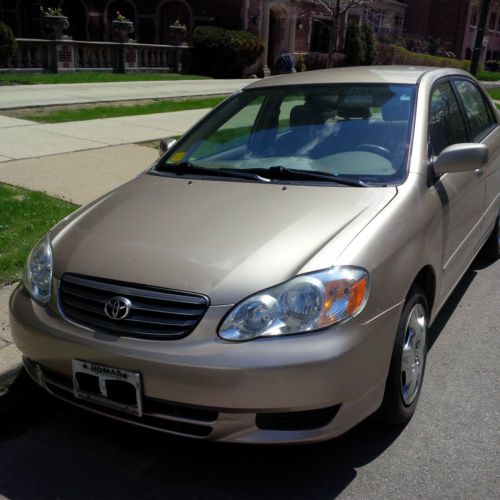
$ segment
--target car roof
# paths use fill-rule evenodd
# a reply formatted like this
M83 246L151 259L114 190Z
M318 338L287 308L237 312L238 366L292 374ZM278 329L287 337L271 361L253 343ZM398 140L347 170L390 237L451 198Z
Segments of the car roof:
M436 77L441 77L448 74L471 75L459 69L450 69L420 66L401 66L393 65L391 66L365 66L327 69L310 71L276 76L262 79L248 86L247 89L252 89L279 86L317 84L340 83L375 83L398 84L416 84L425 73L436 72Z

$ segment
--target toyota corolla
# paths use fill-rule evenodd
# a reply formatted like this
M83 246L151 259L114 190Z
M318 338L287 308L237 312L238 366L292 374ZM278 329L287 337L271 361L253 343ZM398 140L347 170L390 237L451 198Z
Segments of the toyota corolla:
M174 144L142 175L82 208L54 227L30 252L23 281L14 292L10 304L13 338L24 356L25 368L34 380L54 396L91 411L158 430L196 438L247 443L311 442L337 437L373 413L386 422L403 424L414 414L423 382L430 325L481 247L493 258L498 258L500 169L498 116L494 105L470 74L456 70L394 66L314 71L259 80L227 99Z

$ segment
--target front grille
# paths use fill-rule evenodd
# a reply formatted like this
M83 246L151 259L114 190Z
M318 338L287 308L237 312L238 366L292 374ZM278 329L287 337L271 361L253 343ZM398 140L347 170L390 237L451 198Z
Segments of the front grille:
M201 407L187 406L176 403L160 400L143 396L143 413L142 417L133 416L92 402L78 399L73 395L73 386L71 378L51 370L38 364L41 371L44 385L49 392L58 397L83 408L115 418L158 430L193 437L204 438L209 436L212 432L219 415L216 410ZM34 364L28 360L27 368L34 368Z
M71 274L65 274L62 278L60 286L60 302L63 313L69 318L80 324L90 327L98 331L104 331L120 335L161 340L182 338L192 332L201 319L209 305L208 300L205 296L140 285L87 277ZM130 312L125 319L115 320L109 318L105 312L105 304L116 295L130 300L131 304Z

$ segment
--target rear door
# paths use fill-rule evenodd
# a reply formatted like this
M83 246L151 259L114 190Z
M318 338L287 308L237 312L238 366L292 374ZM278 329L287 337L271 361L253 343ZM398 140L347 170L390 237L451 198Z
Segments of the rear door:
M487 233L492 228L498 214L500 192L500 131L497 122L496 114L483 92L473 81L466 78L455 78L453 82L463 107L473 141L483 143L488 147L490 154L488 164L482 169L485 182L485 199L483 233Z
M434 186L439 195L442 205L444 247L443 248L443 270L441 294L441 298L445 297L456 283L472 258L474 253L478 246L481 235L481 219L484 210L485 192L484 173L482 169L477 171L446 173L437 180ZM442 80L434 87L431 96L429 119L429 137L431 153L435 156L439 155L443 149L452 144L472 142L466 117L458 98L458 92L450 80Z

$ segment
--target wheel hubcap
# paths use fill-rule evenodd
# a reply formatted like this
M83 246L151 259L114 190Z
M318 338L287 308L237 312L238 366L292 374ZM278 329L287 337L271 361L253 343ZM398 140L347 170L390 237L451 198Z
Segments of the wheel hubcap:
M420 304L416 304L412 309L408 318L402 352L401 369L401 392L403 400L406 405L410 405L414 400L417 394L421 384L424 362L427 327L424 307Z

